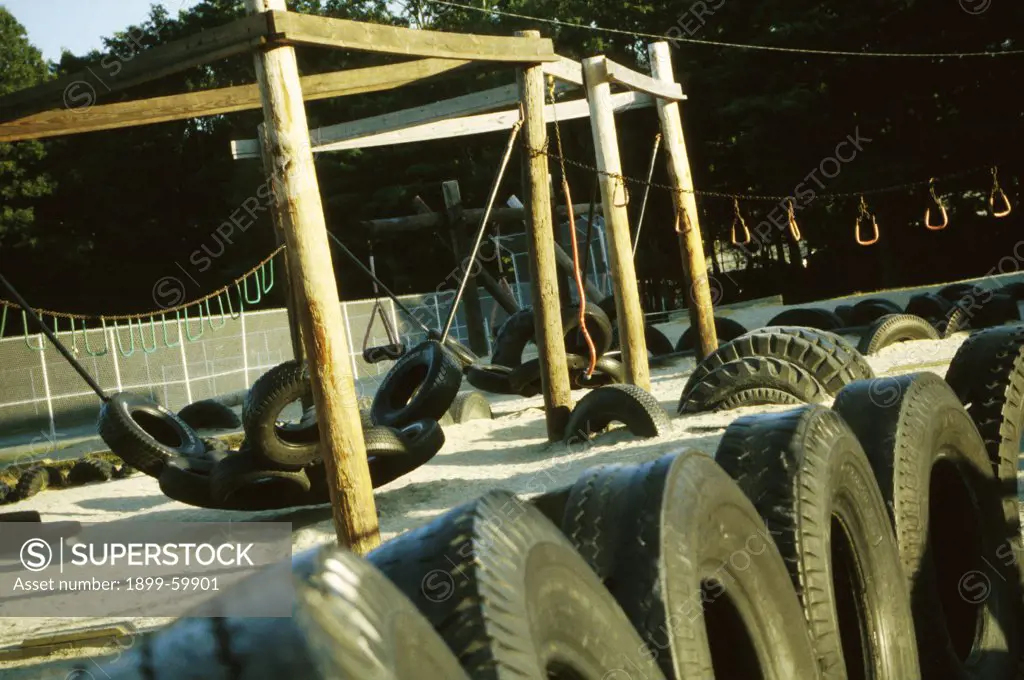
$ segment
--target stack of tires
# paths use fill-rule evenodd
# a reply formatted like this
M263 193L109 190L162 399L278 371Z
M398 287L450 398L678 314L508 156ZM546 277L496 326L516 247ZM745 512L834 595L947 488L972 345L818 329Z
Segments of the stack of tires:
M848 383L874 377L873 371L858 351L843 338L828 331L796 326L769 326L746 334L721 346L717 351L700 362L691 375L681 395L678 410L680 415L709 411L771 404L792 405L804 403L820 403L828 396L833 396Z
M527 345L535 341L534 317L532 308L526 308L510 316L498 331L490 364L474 363L466 368L466 379L474 387L487 393L533 397L541 394L541 370L539 358L523 362L523 354ZM612 322L607 314L599 305L588 303L584 310L588 332L594 345L598 360L593 375L588 378L590 349L580 328L580 309L578 305L566 308L563 313L562 324L567 355L571 389L589 389L625 382L625 370L620 360L609 354L615 338Z
M377 548L364 560L333 548L301 556L295 563L295 617L258 625L241 620L201 621L186 619L142 644L114 666L112 678L136 677L139 667L186 668L214 677L229 666L233 677L387 677L399 680L465 678L773 678L873 678L895 680L967 678L1010 680L1017 674L1020 586L1013 559L1005 560L1008 531L996 468L980 432L951 387L931 373L849 383L839 391L833 410L810 404L785 413L740 418L728 429L714 457L688 450L640 465L609 465L589 470L572 485L528 502L502 491L491 492ZM1013 361L994 360L986 349L967 352L963 361L1012 367L1003 392L976 382L972 388L1003 394L1024 378L1024 339L984 342L987 349L1016 347ZM1020 401L998 412L1020 422Z

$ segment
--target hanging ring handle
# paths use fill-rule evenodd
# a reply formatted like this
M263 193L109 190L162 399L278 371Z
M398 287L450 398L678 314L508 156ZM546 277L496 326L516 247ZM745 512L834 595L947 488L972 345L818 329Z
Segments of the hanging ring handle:
M752 236L750 231L745 222L740 210L738 199L734 198L734 219L731 230L731 243L735 246L741 246L748 245L752 240ZM737 226L740 226L744 232L744 240L740 242L737 238Z
M864 197L862 195L860 202L859 214L856 220L855 229L855 234L857 243L862 246L869 246L873 245L879 241L880 235L877 219L873 214L869 213ZM862 221L868 218L871 219L873 230L873 239L864 239L862 236Z
M791 236L798 243L802 240L802 236L796 220L794 202L789 199L788 206L788 224Z
M945 205L936 193L934 185L935 181L933 177L929 182L929 190L931 197L941 210L942 218L942 224L934 225L930 222L931 206L926 211L924 222L927 229L931 231L941 231L947 228L949 223L948 213Z
M1011 214L1012 210L1012 206L1007 196L1000 186L998 180L998 167L993 167L991 172L993 177L993 185L989 200L989 206L991 215L995 218L1002 218ZM997 193L1005 208L1000 211L996 210L995 206Z
M616 177L616 186L615 186L613 203L615 207L620 208L628 207L630 200L630 196L628 188L623 177ZM619 200L620 190L622 197L621 201Z

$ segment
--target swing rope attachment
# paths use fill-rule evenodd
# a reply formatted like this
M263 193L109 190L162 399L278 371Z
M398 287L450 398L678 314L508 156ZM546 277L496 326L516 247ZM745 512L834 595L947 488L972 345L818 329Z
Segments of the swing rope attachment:
M933 177L929 182L929 192L932 199L940 208L942 216L942 223L938 225L933 225L930 220L931 206L926 211L924 222L926 228L931 231L941 231L947 228L949 223L948 213L945 205L936 193L934 185L935 181Z
M1009 199L1000 186L998 179L998 168L994 167L990 170L993 178L993 185L989 199L989 207L991 215L995 218L1002 218L1010 215L1012 211L1012 206ZM997 195L1004 205L1004 210L997 211L995 207Z
M795 208L793 200L788 200L788 224L790 233L795 242L799 243L802 239L802 235L798 226L795 215Z
M876 244L879 240L880 234L876 216L869 212L865 199L862 195L860 199L859 212L855 226L855 234L857 243L862 246L870 246ZM864 239L862 235L863 221L870 218L873 229L873 238L869 240Z
M741 213L738 199L734 199L734 218L731 230L731 243L735 246L744 246L750 244L752 240L752 235ZM744 233L744 240L740 241L737 237L737 227L741 227Z
M406 354L406 347L392 321L385 311L380 298L380 292L376 279L375 257L373 251L372 241L369 245L370 259L370 270L373 276L374 303L363 339L362 348L363 360L370 364L376 364L391 360L397 360ZM370 347L370 341L375 320L379 317L384 326L388 341L387 345L376 347Z

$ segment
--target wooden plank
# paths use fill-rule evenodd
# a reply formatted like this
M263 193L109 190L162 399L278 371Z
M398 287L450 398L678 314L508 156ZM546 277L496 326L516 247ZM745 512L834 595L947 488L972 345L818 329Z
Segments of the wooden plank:
M390 132L369 135L341 142L313 147L315 153L388 146L475 135L510 130L521 114L516 109L464 117L420 125ZM545 119L549 124L557 120L562 122L588 117L590 113L585 99L545 106ZM654 106L656 100L648 95L632 92L611 95L615 113ZM242 147L233 149L235 159L258 158L258 150Z
M582 66L579 62L569 59L563 57L559 57L558 61L544 63L542 66L544 74L579 87L584 87Z
M630 69L608 59L607 66L607 77L612 82L656 97L660 100L675 102L681 101L686 99L679 84L669 81L658 80Z
M159 123L259 109L261 104L258 86L253 84L75 109L60 108L35 114L0 124L0 142L9 142ZM389 90L470 66L472 62L464 60L423 59L410 62L306 76L301 81L305 102ZM258 141L253 139L250 153L259 154Z
M277 38L291 44L316 46L401 55L518 63L539 63L559 60L550 39L509 37L441 32L375 24L286 12L275 12L270 20Z
M681 121L679 103L661 100L657 105L664 141L666 145L670 178L677 191L674 196L679 222L679 232L678 236L683 266L683 286L688 291L687 304L692 328L696 329L699 335L698 360L706 357L717 350L718 342L706 263L692 176ZM665 82L675 82L670 49L668 42L658 42L648 46L654 77Z
M168 44L141 51L129 59L110 62L105 69L89 69L31 88L11 93L0 99L0 122L63 106L77 111L90 107L102 96L194 67L246 52L257 46L264 44L269 33L268 17L264 15L252 15L223 26L207 30Z
M558 290L558 273L555 258L551 195L548 185L547 156L534 152L547 149L547 127L545 113L545 77L541 67L535 66L520 70L518 78L522 99L524 123L523 183L528 208L527 235L532 302L535 321L535 341L538 349L548 437L551 442L562 441L573 405L569 379ZM516 33L522 36L540 36L535 30Z
M588 98L591 110L591 123L608 237L608 248L622 351L622 357L630 383L649 391L651 387L644 328L644 316L640 301L632 250L631 234L626 203L627 188L620 179L622 168L610 86L604 57L592 57L583 62Z
M380 544L378 521L350 360L350 354L313 157L308 137L308 127L294 48L277 46L253 54L270 142L272 164L280 180L274 196L284 214L285 237L295 268L293 275L298 299L305 303L298 308L318 417L326 477L332 504L332 513L339 542L361 556ZM245 0L249 13L285 9L285 0Z

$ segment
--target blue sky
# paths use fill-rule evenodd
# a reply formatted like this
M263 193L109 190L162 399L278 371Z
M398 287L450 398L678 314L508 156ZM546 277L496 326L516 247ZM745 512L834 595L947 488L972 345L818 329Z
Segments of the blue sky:
M152 4L163 4L173 13L182 8L196 4L197 0L0 0L0 6L6 7L27 30L30 41L42 51L45 58L56 61L64 47L77 54L82 54L94 48L102 49L101 39L145 19Z

